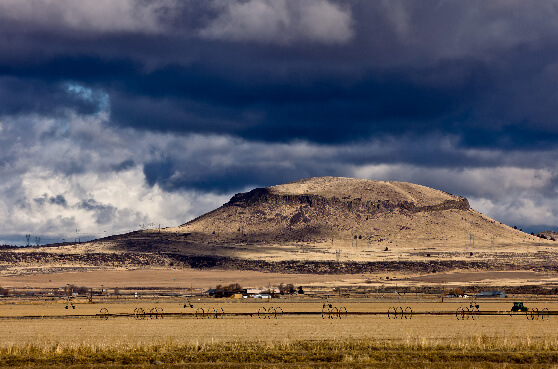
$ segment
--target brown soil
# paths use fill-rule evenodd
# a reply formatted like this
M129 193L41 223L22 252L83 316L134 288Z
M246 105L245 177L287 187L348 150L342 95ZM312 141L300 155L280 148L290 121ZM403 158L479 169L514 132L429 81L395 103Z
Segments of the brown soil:
M107 288L183 288L206 289L238 282L243 287L262 288L292 283L296 286L333 287L337 286L394 287L454 285L466 286L471 285L511 286L532 285L558 285L558 274L547 274L528 271L506 272L460 272L423 275L409 275L408 271L361 274L326 275L298 274L266 273L254 271L216 270L198 270L190 269L180 270L148 269L146 270L110 270L10 276L0 276L0 286L18 288L58 288L71 284L93 288L99 288L103 286Z
M98 288L102 286L111 287L145 287L150 288L154 287L187 288L211 288L219 284L226 285L233 283L239 283L244 287L263 287L280 285L280 283L302 285L340 281L355 276L294 274L266 273L254 271L212 270L195 270L191 269L181 270L149 269L147 270L110 270L83 272L70 272L34 275L6 276L0 276L0 286L7 287L7 286L19 288L27 286L31 288L56 288L70 284Z
M403 279L406 281L412 281L428 283L450 283L454 282L465 283L474 283L488 281L515 281L518 283L525 283L534 282L539 283L548 280L556 280L557 276L543 273L539 273L531 271L496 271L492 272L466 272L444 273L407 278Z

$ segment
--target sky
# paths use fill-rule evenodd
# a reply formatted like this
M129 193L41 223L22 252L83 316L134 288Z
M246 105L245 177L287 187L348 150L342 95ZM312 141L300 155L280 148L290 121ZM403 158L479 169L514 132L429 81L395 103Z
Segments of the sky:
M0 243L20 243L41 237L41 243L122 233L143 228L178 226L227 202L236 193L315 176L337 176L416 183L468 198L473 208L498 221L530 231L558 230L558 1L493 0L489 1L313 0L95 0L0 0Z

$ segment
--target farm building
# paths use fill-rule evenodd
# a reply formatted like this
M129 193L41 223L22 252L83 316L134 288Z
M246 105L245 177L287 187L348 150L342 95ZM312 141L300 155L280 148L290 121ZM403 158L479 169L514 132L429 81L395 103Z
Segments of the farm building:
M255 288L248 288L245 290L245 294L250 295L254 295L262 293L266 290L263 289Z

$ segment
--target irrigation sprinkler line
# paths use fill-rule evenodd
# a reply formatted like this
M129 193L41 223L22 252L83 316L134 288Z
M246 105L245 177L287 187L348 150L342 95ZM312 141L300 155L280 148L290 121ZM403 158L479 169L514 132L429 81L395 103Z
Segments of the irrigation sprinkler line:
M137 320L141 320L145 319L145 310L142 308L135 308L134 311L134 318Z
M101 308L100 311L101 319L109 320L108 319L109 315L108 310L107 308Z
M196 319L200 319L200 315L203 320L204 316L204 309L200 307L196 309L195 315Z
M151 309L152 312L147 312L142 308L136 308L133 313L109 313L107 308L102 308L98 314L40 315L0 316L0 320L43 319L62 319L99 318L107 320L109 318L131 317L137 320L143 320L148 316L160 319L164 317L183 318L199 318L250 317L257 315L261 319L269 319L284 316L321 316L328 319L341 318L349 316L386 316L390 319L411 319L413 315L428 316L455 316L462 317L475 320L482 316L524 316L529 320L540 320L547 321L552 316L558 315L558 311L550 311L547 307L540 310L536 309L525 312L511 313L507 311L475 311L471 309L459 307L457 311L414 311L409 307L405 308L399 307L391 307L387 311L378 311L368 312L364 311L348 312L345 307L342 307L324 311L295 311L285 312L279 307L261 307L256 315L254 312L233 312L225 313L222 308L211 308L206 312L203 308L199 308L194 312L165 313L162 308Z
M273 316L274 319L276 319L284 314L282 308L278 307L260 307L258 310L257 315L259 319L269 319ZM252 316L252 313L247 313L251 316ZM232 313L236 315L239 313Z
M284 312L283 313L283 309L280 307L275 307L274 309L275 313L275 317L277 320L277 317L282 317Z
M391 319L393 315L393 319L412 319L413 312L411 307L406 307L404 310L403 307L399 306L400 307L389 307L387 313L388 319Z
M321 313L322 319L326 319L326 317L329 319L333 319L337 318L342 319L347 313L347 309L343 306L339 308L336 307L331 304L324 304Z
M154 307L149 310L149 315L150 319L154 319L152 318L159 319L163 319L163 309L158 307Z
M406 320L407 319L412 319L412 316L413 312L411 307L406 307L405 310L404 315Z
M175 316L192 316L192 315L196 317L196 319L205 319L203 318L211 319L209 318L219 319L219 317L223 317L225 314L223 308L210 308L206 311L202 307L198 307L200 308L197 308L195 313L169 313ZM168 316L168 314L162 314L162 310L160 315L162 320L163 315Z

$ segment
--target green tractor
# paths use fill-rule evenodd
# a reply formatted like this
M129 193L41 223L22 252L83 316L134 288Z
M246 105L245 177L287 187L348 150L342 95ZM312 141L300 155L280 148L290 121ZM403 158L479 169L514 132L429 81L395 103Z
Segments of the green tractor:
M522 304L524 303L522 302L514 302L514 304L512 308L511 309L512 312L527 312L528 310L528 308Z

